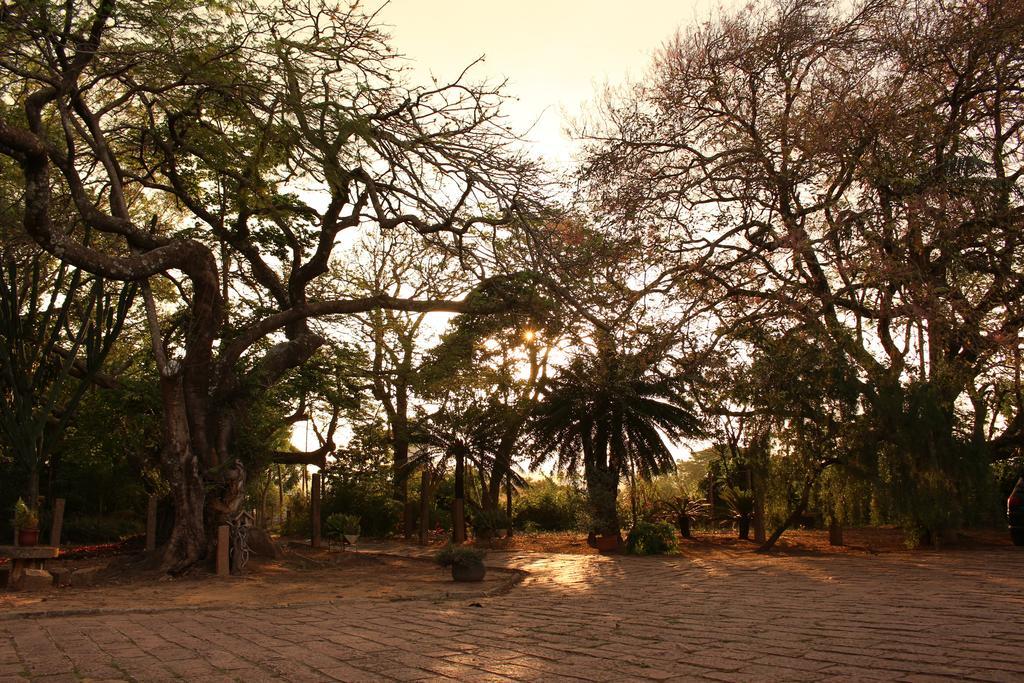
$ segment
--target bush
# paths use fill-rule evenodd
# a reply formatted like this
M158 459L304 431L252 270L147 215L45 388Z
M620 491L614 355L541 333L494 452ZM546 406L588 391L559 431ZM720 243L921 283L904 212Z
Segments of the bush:
M62 537L65 542L82 544L93 543L113 543L144 532L145 528L142 516L127 512L108 515L83 515L75 514L69 515L64 518L62 530Z
M335 513L342 513L358 517L362 535L370 537L383 538L395 532L400 525L402 516L402 505L391 497L390 485L386 479L364 478L343 479L339 476L329 474L323 500L323 514L329 516Z
M283 535L297 537L310 537L312 529L309 500L302 494L297 492L288 496L285 503L286 515L282 530Z
M444 567L455 565L467 566L478 565L482 565L485 551L479 549L449 544L437 553L434 558L437 563Z
M570 485L556 483L553 479L547 477L532 482L520 491L514 502L514 520L516 528L544 531L568 531L586 529L588 525L586 519L586 502L585 495Z
M664 554L675 550L676 546L674 526L666 522L654 522L638 521L629 534L626 541L626 551L631 554L646 555Z
M509 521L507 515L504 510L498 509L492 510L478 510L472 516L471 524L475 534L485 537L493 534L500 529L508 529L509 525Z

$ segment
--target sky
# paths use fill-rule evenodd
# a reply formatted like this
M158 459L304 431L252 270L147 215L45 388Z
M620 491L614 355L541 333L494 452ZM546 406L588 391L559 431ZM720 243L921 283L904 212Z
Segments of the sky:
M406 58L411 84L429 84L434 76L441 82L454 80L469 65L481 57L485 59L470 72L476 79L496 83L507 81L505 93L512 98L506 109L510 126L525 135L531 148L559 168L566 168L572 160L573 144L565 131L567 117L575 116L596 97L605 84L618 85L643 76L655 51L679 30L707 18L718 6L733 4L738 0L635 0L628 2L605 0L518 0L512 3L495 0L393 0L383 5L364 4L366 12L381 7L376 19L391 34L391 47ZM304 423L295 426L291 443L302 451L317 447L316 438ZM345 428L339 428L339 444L348 438ZM677 447L679 458L688 454L688 450Z
M512 128L525 132L537 151L560 167L572 160L572 144L563 134L565 115L574 116L608 83L615 85L643 75L653 53L680 29L705 19L720 5L734 4L736 0L521 0L506 3L494 0L391 0L377 15L392 35L392 47L409 59L410 75L416 79L454 79L464 68L479 57L486 59L471 72L492 83L507 81L506 93L518 99L506 108Z

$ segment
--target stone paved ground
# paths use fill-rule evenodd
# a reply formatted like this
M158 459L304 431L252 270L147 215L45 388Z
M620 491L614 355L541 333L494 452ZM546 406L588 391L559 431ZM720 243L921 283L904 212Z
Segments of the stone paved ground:
M301 681L458 679L463 680L739 680L921 680L948 677L990 681L1024 681L1024 552L1007 549L965 552L870 555L764 557L722 552L697 557L647 558L491 553L489 563L524 568L530 575L511 592L470 604L466 601L340 602L301 606L99 615L0 620L0 681L138 680L255 681L278 678ZM376 550L416 553L397 546L379 546Z

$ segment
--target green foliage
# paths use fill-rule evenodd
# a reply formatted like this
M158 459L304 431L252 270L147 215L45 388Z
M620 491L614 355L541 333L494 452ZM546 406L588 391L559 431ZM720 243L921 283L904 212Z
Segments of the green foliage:
M446 567L454 565L467 566L482 566L485 555L485 550L470 547L448 544L435 555L435 561L441 566Z
M147 493L165 494L169 490L159 471L159 454L162 443L162 426L159 387L152 379L156 371L150 362L133 358L136 349L126 349L115 355L112 361L127 366L116 389L98 389L87 392L78 409L77 418L69 425L62 443L60 460L53 473L54 494L66 499L68 514L102 517L123 512L138 514L144 509ZM138 356L146 357L143 350Z
M676 383L647 373L642 359L605 353L594 357L579 357L547 384L544 402L537 409L533 425L538 460L550 454L556 454L565 468L575 470L585 442L602 432L608 435L607 450L594 456L614 459L622 470L632 460L639 477L646 478L673 470L676 465L663 437L676 441L701 434L697 418L686 404Z
M329 537L339 539L346 535L359 535L361 530L360 519L358 516L341 513L334 513L327 517L325 525Z
M401 520L402 509L400 503L392 498L389 481L385 478L358 477L350 478L331 473L327 475L323 505L324 512L329 515L339 512L354 516L360 520L361 533L367 536L380 538L389 536L397 529Z
M286 514L282 530L282 535L297 537L309 537L312 530L309 499L299 491L289 495L286 500Z
M726 506L732 518L737 519L749 518L754 512L756 500L752 491L730 487L723 488L719 493L719 498Z
M145 527L143 514L130 511L120 511L103 515L69 514L65 516L62 534L65 541L71 543L111 543L144 533Z
M537 531L559 531L582 530L589 528L589 521L587 515L587 503L585 493L570 484L559 484L548 476L541 479L532 480L519 490L513 501L513 515L516 528L530 528Z
M645 480L640 479L633 482L622 491L619 502L620 510L629 511L632 495L636 496L641 518L652 520L657 519L677 524L681 515L693 520L708 514L708 504L700 495L702 480L707 476L706 463L692 459L685 461L677 462L677 470Z
M17 529L37 529L39 522L38 514L33 510L27 506L23 499L19 498L16 503L14 509L14 522Z
M10 257L6 248L0 268L0 450L9 454L13 466L3 478L22 480L31 496L37 495L41 469L47 466L73 418L82 399L100 372L120 333L134 299L137 285L132 283L111 287L103 280L36 251L19 259Z
M557 455L561 468L574 472L581 464L584 472L592 521L598 531L617 532L619 528L616 501L620 474L634 472L642 479L673 470L676 465L665 438L676 442L700 434L698 419L686 404L679 383L650 372L647 354L625 355L606 347L595 355L578 357L546 385L544 401L536 408L531 427L535 452L535 464L548 455Z
M626 540L626 551L631 554L644 555L653 555L670 553L676 549L675 529L673 525L667 522L661 521L652 522L639 520L629 533Z
M481 509L476 511L472 514L471 523L475 533L481 536L490 535L500 529L508 529L510 525L508 517L505 511L501 509L495 509L489 510Z
M398 530L402 514L402 506L394 497L389 437L386 427L375 419L357 415L353 427L352 437L346 447L336 452L337 462L322 473L324 489L322 503L323 514L343 513L356 516L360 519L362 535L373 537L386 537Z

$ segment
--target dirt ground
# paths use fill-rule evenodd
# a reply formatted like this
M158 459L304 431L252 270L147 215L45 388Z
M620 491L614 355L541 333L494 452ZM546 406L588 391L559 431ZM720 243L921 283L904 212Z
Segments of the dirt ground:
M252 557L243 575L220 578L205 569L197 569L181 577L170 577L145 567L140 553L55 561L49 568L64 566L75 568L101 567L95 586L86 588L65 587L42 591L0 592L0 618L40 612L78 612L131 609L210 607L263 607L313 603L334 603L367 598L390 600L440 600L488 595L508 589L520 577L516 571L490 568L481 583L455 583L448 570L426 560L362 554L337 550L297 550L292 548L279 560Z
M145 566L140 552L112 546L97 546L70 552L50 565L77 568L100 567L95 587L54 589L36 592L0 592L0 618L30 613L207 607L260 607L303 604L334 603L367 598L389 600L440 600L491 595L508 590L522 576L516 572L491 567L483 584L463 584L452 582L449 572L424 559L367 554L331 549L313 550L293 542L281 560L253 557L243 576L218 578L207 569L196 569L184 576L171 578ZM843 546L830 546L826 530L790 530L780 539L773 554L786 556L875 555L908 551L905 539L899 528L845 528ZM518 533L511 538L477 544L494 550L595 556L598 552L587 545L586 535L576 532ZM695 531L692 539L679 539L678 555L706 559L755 552L757 543L737 539L735 530ZM1012 545L1005 530L965 530L954 543L945 543L939 552L1001 548ZM936 553L934 547L922 547L911 552Z
M781 554L832 554L906 552L908 548L905 535L900 529L893 527L844 528L844 546L830 546L827 530L810 530L798 529L786 531L775 546L775 552ZM510 539L495 540L482 546L505 550L575 554L597 554L596 550L587 545L586 535L576 532L549 532L531 533L518 532ZM759 546L751 540L739 540L735 530L703 531L697 530L689 540L677 536L680 555L699 555L715 550L754 551ZM955 543L944 543L941 549L960 550L1012 546L1008 533L1000 529L973 529L961 532ZM927 546L914 549L915 552L935 552L935 547Z

